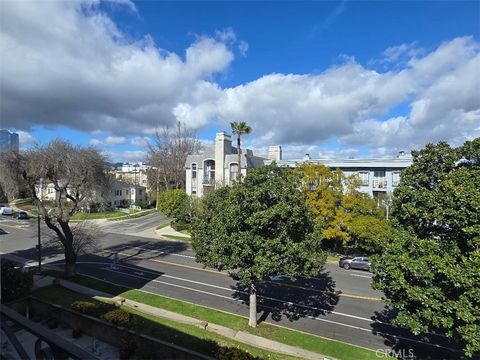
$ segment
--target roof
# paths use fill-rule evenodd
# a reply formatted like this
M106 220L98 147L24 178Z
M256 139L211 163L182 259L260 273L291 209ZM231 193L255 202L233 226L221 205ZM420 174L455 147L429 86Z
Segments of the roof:
M372 168L376 167L389 168L406 168L412 164L412 157L400 157L398 158L369 158L347 159L311 159L307 161L314 164L322 164L331 168ZM295 167L305 162L305 160L282 160L276 161L276 165L284 167ZM266 160L264 164L269 164L273 162L273 160Z

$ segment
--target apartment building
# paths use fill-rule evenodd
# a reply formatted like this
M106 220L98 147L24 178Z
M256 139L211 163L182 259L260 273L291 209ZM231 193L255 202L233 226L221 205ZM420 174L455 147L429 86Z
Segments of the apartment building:
M412 164L412 158L401 151L397 157L385 158L312 159L308 154L302 159L282 160L282 150L280 145L269 146L268 158L255 156L250 149L242 149L240 171L245 177L250 169L263 166L275 161L278 166L293 168L306 161L315 164L321 164L334 169L340 169L347 175L357 175L362 183L357 190L376 196L383 193L391 194L399 184L401 171ZM224 132L216 133L215 145L205 150L203 154L188 156L185 164L186 178L186 191L188 195L200 197L219 186L230 185L236 178L239 172L237 149L232 146L231 136Z

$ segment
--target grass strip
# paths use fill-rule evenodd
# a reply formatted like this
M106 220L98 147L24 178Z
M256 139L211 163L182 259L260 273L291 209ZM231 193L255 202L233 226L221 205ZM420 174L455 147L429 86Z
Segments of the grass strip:
M167 234L161 234L160 236L173 240L177 240L190 242L191 240L191 238L182 236L179 236Z
M340 359L356 359L360 360L367 359L377 359L375 351L349 344L334 340L328 339L311 334L266 323L262 323L255 329L249 327L247 319L244 317L170 298L135 289L130 289L92 278L87 276L77 275L73 281L85 286L115 295L119 295L127 299L135 301L181 314L234 329L260 336L289 345L298 347L325 355Z
M127 311L135 317L135 330L139 333L151 336L213 357L219 346L226 347L235 347L247 352L259 358L266 359L293 360L298 358L261 349L236 341L191 325L179 323L168 319L154 316L126 306L121 306L122 309ZM83 295L58 286L50 286L34 291L32 295L46 302L60 305L68 309L74 301L82 300L100 304L106 303L109 304L114 304L110 301L93 299Z
M120 217L125 215L125 213L120 211L108 211L106 212L98 212L92 213L80 212L76 213L72 216L72 220L85 220L102 219L106 219L111 218Z
M158 230L166 227L170 225L170 222L167 223L158 225L155 229Z
M157 210L155 209L148 209L150 210L141 211L131 214L124 216L114 218L110 218L106 220L108 221L117 221L121 220L132 219L144 216L157 212Z

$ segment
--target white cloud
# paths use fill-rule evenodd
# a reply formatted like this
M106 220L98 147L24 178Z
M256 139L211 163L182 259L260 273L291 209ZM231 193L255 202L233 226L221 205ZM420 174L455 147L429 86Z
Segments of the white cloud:
M131 144L135 146L142 147L146 147L151 140L149 137L144 136L142 137L140 136L136 136L131 139Z
M185 50L185 54L176 54L157 47L149 35L133 42L119 30L114 22L102 11L96 0L78 1L51 1L39 2L3 1L0 25L0 50L2 54L2 70L0 74L1 117L6 120L5 126L15 126L22 129L27 129L34 125L67 125L83 131L100 131L111 132L118 136L134 133L146 132L155 127L172 124L176 121L173 110L180 103L196 104L194 89L210 84L213 76L226 70L234 57L228 43L235 35L232 30L218 34L219 38L200 37ZM119 1L133 7L129 1Z
M145 151L135 150L136 151L132 151L114 152L116 151L104 152L104 153L110 161L115 162L145 162L146 158L146 153Z
M86 131L112 135L103 140L91 139L99 145L126 143L126 135L142 137L154 133L156 128L182 121L192 128L200 128L215 124L220 130L229 129L229 121L246 121L252 126L251 143L258 148L270 144L283 144L285 149L295 146L314 147L318 154L322 154L321 146L335 138L348 149L358 145L368 146L372 153L379 154L421 146L429 141L446 140L457 144L473 136L480 136L480 66L479 43L472 37L455 38L428 52L417 47L417 43L404 44L384 50L385 61L392 65L390 70L378 71L349 57L347 61L315 74L267 74L253 81L224 89L215 82L215 76L227 70L234 58L233 48L243 54L248 48L230 28L219 31L212 37L200 36L181 55L158 48L150 36L132 42L100 8L97 0L85 0L80 2L59 1L37 2L7 1L2 3L0 27L0 50L2 54L2 70L0 74L1 117L7 126L27 130L35 125L63 125ZM325 20L327 25L344 11L346 3L341 3ZM409 112L388 116L391 110L404 103L409 104ZM133 9L129 1L119 0Z
M19 144L23 146L28 145L30 145L38 143L38 140L32 136L29 132L23 131L16 131L16 132L19 136Z
M105 138L104 142L108 145L120 145L125 143L126 142L126 138L122 136L109 136Z
M103 145L103 142L98 139L93 138L93 140L92 138L89 142L90 145L95 146L99 146Z

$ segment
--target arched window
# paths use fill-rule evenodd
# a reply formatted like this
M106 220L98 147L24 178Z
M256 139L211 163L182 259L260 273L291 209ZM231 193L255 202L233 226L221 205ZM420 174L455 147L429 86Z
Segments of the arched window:
M212 185L214 185L215 181L215 161L211 159L207 160L205 160L204 165L204 175L203 184Z
M229 178L230 180L230 184L232 184L236 179L237 181L239 171L237 163L231 163L230 166L230 174Z

